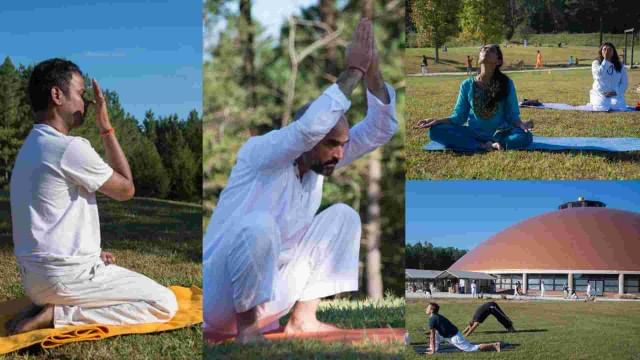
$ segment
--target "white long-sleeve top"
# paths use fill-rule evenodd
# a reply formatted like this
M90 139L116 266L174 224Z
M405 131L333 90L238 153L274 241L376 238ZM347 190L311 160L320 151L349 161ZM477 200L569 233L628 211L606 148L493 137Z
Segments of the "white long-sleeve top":
M605 92L615 91L617 95L623 97L628 85L628 78L626 69L623 65L620 72L616 71L613 63L605 59L604 58L601 64L598 60L594 60L592 64L592 73L594 81L592 88L594 90L601 94Z
M211 256L225 256L216 252L227 229L244 216L253 212L266 212L272 215L278 226L281 234L280 263L286 262L290 253L310 225L321 204L323 176L311 171L306 172L302 178L298 178L295 160L305 152L310 150L326 136L350 107L350 102L335 83L328 88L310 106L301 118L285 127L260 136L250 138L240 149L226 187L223 191L203 239L203 258L206 262ZM345 146L343 159L335 166L339 169L389 141L397 129L394 89L386 83L391 102L385 105L371 93L367 92L368 111L364 119L349 130L349 141Z

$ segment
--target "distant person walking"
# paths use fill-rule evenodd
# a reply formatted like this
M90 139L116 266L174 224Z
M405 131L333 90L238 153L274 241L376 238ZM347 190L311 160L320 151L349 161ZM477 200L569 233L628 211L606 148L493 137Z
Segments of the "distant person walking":
M467 56L467 75L471 75L471 73L473 70L473 57L468 55Z
M426 75L428 72L428 63L427 58L424 54L422 57L421 69L422 75Z
M540 290L541 288L540 296L543 297L544 297L544 293L545 289L544 286L544 282L542 279L541 281Z
M563 287L563 294L565 299L568 298L569 294L568 287L566 284Z
M586 293L586 297L588 301L591 298L592 294L592 292L591 283L588 283L587 286Z
M576 290L573 288L569 288L569 290L568 290L570 294L569 297L571 299L578 299L578 297L576 293Z
M541 50L537 50L536 59L536 63L535 68L538 69L543 67L543 62L542 55L540 51Z
M471 290L472 298L476 298L477 296L477 286L475 280L472 280L471 286Z

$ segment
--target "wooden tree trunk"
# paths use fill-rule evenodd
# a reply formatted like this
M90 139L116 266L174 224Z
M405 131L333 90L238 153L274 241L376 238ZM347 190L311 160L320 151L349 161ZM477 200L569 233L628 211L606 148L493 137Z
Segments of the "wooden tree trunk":
M335 0L320 0L321 21L327 25L332 31L336 31L336 9ZM330 74L337 78L338 73L337 66L337 44L335 40L328 43L326 49L325 70L324 68L325 73Z
M381 264L380 239L381 232L380 219L380 206L381 190L380 181L382 172L381 161L381 150L377 149L369 155L367 199L367 222L366 226L367 242L367 253L366 257L367 277L367 292L369 297L373 299L383 299L383 286L381 270ZM374 4L373 0L365 0L363 8L363 16L373 20L374 17Z
M243 63L242 72L242 84L248 89L248 104L250 108L255 108L257 105L256 80L254 60L255 56L254 47L254 29L251 12L251 0L240 0L241 25L238 29L242 32L240 37L242 42L243 55L242 56Z

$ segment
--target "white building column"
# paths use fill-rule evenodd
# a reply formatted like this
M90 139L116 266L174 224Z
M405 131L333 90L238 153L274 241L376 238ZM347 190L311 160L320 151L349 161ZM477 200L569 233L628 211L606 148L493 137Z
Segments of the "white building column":
M568 273L568 277L567 286L570 288L575 290L574 285L573 277L573 273L569 272L571 273Z
M618 287L619 287L618 293L619 295L623 295L624 293L624 275L625 274L621 273L619 275L619 283Z
M528 284L527 273L523 273L523 277L522 275L523 280L522 289L524 294L527 294L528 288Z

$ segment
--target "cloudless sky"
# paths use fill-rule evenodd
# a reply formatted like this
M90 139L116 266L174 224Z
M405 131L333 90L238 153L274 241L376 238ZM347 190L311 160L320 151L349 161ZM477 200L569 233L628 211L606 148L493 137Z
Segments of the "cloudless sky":
M429 241L435 246L447 247L451 246L463 249L471 249L498 232L534 216L557 210L560 204L576 200L582 195L585 199L602 201L610 208L640 212L640 181L406 181L406 241L410 244Z
M274 40L278 39L282 24L286 22L288 17L292 15L296 16L301 14L301 9L318 4L320 0L260 0L253 1L251 10L254 21L256 21L263 27L265 31L258 35L261 39L268 37ZM212 25L207 36L204 41L206 50L215 43L219 35L220 31L224 31L226 24L222 19L217 23ZM229 9L234 13L239 13L239 0L235 4L229 5ZM210 59L209 54L205 52L204 57L206 60ZM338 8L343 1L338 1Z
M201 115L202 103L202 0L196 0L99 0L95 1L79 0L50 1L39 0L3 1L0 7L0 61L9 56L15 65L31 65L52 57L64 57L76 63L84 73L97 79L103 88L116 91L125 110L141 121L147 109L152 109L156 115L167 115L177 113L180 118L186 119L189 111L195 108Z

